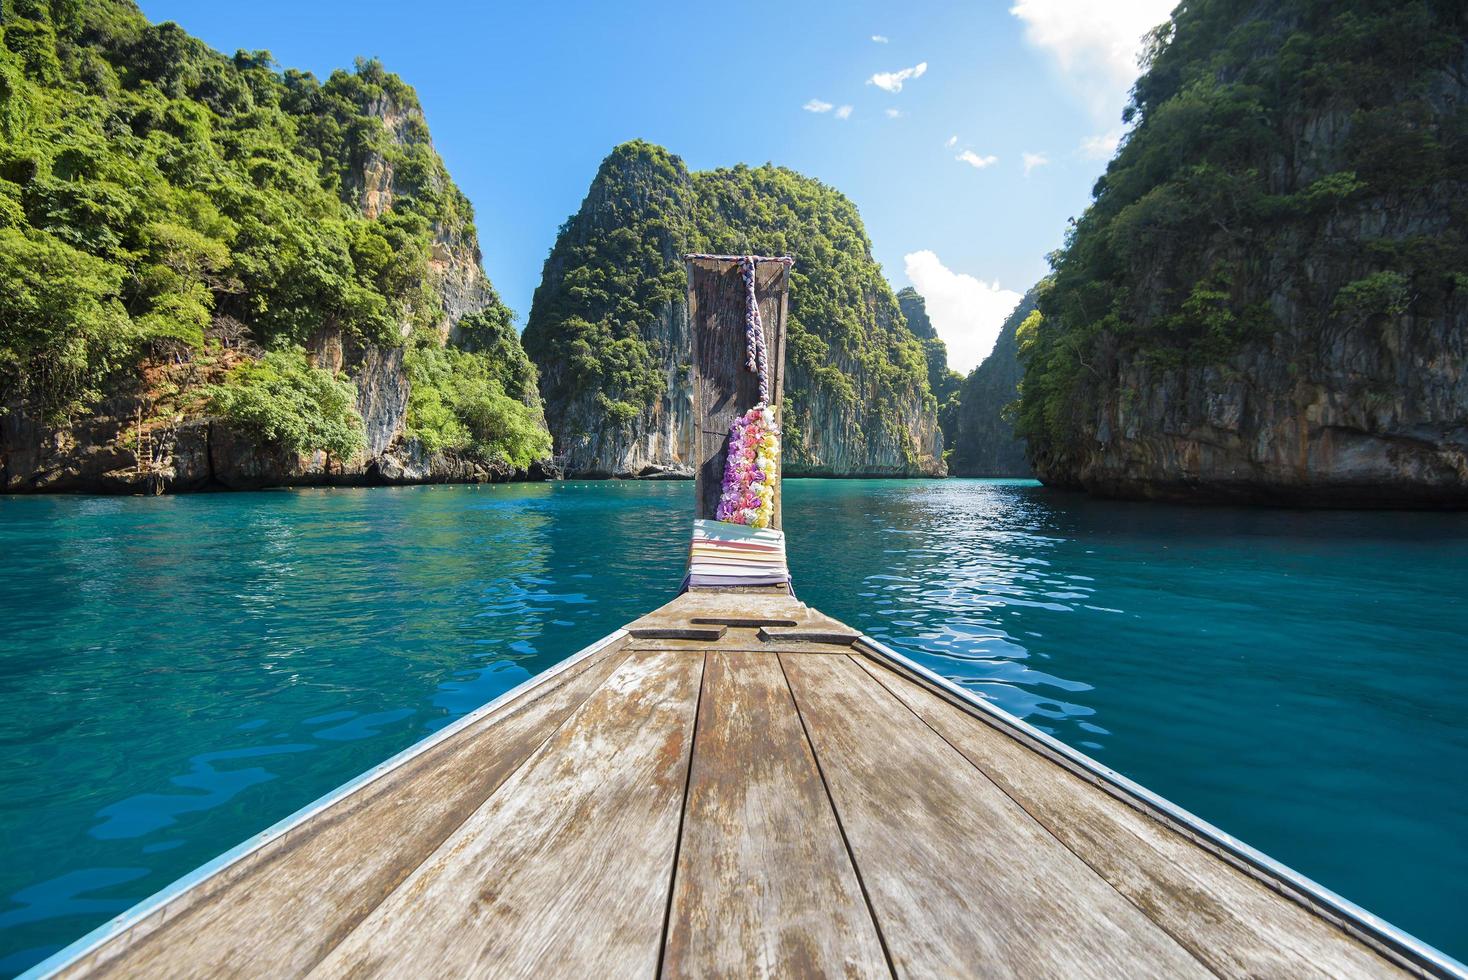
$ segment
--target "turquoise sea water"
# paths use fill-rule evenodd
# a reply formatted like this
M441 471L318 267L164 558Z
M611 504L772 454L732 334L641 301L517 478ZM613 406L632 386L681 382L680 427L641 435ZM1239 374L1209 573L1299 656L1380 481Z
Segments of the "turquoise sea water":
M690 484L578 483L282 492L147 498L1 498L0 787L0 972L16 972L277 819L673 595L681 575L691 496ZM882 639L1460 959L1468 953L1468 515L1335 513L1191 508L1098 502L1012 481L788 481L785 504L796 588L802 599Z

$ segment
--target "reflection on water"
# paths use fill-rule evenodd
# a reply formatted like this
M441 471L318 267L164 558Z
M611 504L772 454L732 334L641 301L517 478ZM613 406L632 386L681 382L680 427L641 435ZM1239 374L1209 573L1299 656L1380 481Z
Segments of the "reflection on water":
M692 490L688 484L572 483L516 486L284 492L168 498L0 498L0 601L10 617L0 668L0 832L10 860L0 866L0 971L20 969L193 867L670 597L682 574ZM1098 502L1045 492L1026 482L790 481L785 494L792 568L800 598L874 635L1461 957L1467 944L1458 910L1467 902L1468 738L1460 719L1468 703L1468 524L1459 516L1205 510Z

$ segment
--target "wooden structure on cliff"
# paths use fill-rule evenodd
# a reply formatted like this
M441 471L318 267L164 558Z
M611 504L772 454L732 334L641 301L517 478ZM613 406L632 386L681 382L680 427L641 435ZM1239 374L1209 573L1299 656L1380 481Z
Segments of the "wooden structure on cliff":
M1124 778L856 631L806 606L785 587L693 588L229 852L36 968L33 976L815 976L1465 976L1463 967ZM720 332L731 329L728 263L710 258L691 267L698 373L704 447L697 512L706 516L730 414L747 408L750 392ZM783 353L784 270L759 287L772 349Z

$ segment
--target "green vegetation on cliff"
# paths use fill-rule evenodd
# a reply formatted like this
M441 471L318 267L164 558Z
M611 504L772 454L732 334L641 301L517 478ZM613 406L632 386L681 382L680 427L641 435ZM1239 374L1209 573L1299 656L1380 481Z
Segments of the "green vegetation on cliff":
M1021 340L1026 369L1017 424L1037 462L1063 480L1072 479L1093 440L1101 400L1116 396L1114 373L1119 362L1154 372L1223 364L1245 345L1264 345L1281 330L1309 339L1404 315L1438 321L1468 298L1468 111L1461 98L1468 7L1445 0L1290 1L1266 5L1238 0L1195 0L1155 33L1126 118L1136 126L1094 189L1094 201L1053 259L1054 285L1039 299L1042 317L1028 323Z
M226 58L171 23L150 24L129 0L5 0L0 24L0 410L25 412L56 426L90 412L109 391L136 386L145 366L237 361L241 350L281 352L251 366L183 384L162 410L177 414L249 403L275 419L300 409L286 364L313 335L330 331L350 347L396 347L408 336L437 332L446 312L429 263L435 241L473 241L472 211L434 152L413 90L375 61L359 61L354 72L336 71L323 83L308 73L277 69L267 51L243 51ZM249 430L290 448L342 450L351 440L323 436L303 421L301 426L254 425ZM481 354L477 373L533 371L516 345ZM372 201L366 175L370 168L391 174L390 203ZM537 418L533 399L515 415L513 431L522 431ZM522 458L528 443L509 435L503 453ZM487 286L489 317L510 317ZM230 359L203 355L233 350ZM219 392L239 385L234 398Z
M404 368L411 387L406 419L406 435L418 439L429 453L453 451L525 469L551 455L551 439L540 414L536 371L520 345L508 309L496 301L484 310L461 317L455 327L456 343L443 346L434 331L418 330L410 340L404 352Z
M409 434L420 439L428 453L450 450L468 452L522 469L551 455L551 437L539 420L528 413L521 393L506 390L506 384L490 359L452 347L423 344L411 346L404 357L411 388L407 419Z
M246 361L231 371L223 384L206 388L212 410L252 437L302 454L319 449L340 460L349 458L363 447L362 421L352 407L356 392L351 385L333 377L329 371L309 365L303 349L269 351L261 359Z
M816 402L856 417L866 444L898 447L904 465L918 466L919 450L905 425L914 414L934 413L924 347L906 327L895 297L874 260L857 209L845 196L818 181L772 165L689 173L680 158L642 140L617 146L601 165L581 210L563 225L536 293L524 338L526 349L541 371L548 421L559 440L635 431L686 378L688 351L678 309L686 293L684 253L795 255L787 324L786 459L796 469L808 461L806 430Z
M562 404L585 392L593 392L600 409L616 424L628 422L663 393L666 385L659 365L666 352L650 348L639 329L654 320L667 305L682 301L687 290L681 256L691 238L692 189L683 162L658 146L636 140L620 146L604 160L593 183L593 198L561 227L533 303L523 341L530 356L539 365L557 364L561 369L547 372L546 404Z
M896 297L910 331L921 341L926 357L929 387L938 405L938 418L944 441L946 460L957 438L960 391L964 381L964 376L948 367L946 346L937 333L926 311L925 299L913 287L909 286L898 291Z

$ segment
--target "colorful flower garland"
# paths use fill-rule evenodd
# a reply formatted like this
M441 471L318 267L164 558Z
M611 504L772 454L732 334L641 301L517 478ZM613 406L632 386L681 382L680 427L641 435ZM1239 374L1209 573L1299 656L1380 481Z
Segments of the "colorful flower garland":
M775 495L775 485L779 476L779 433L773 410L763 403L736 419L731 427L720 498L715 515L717 520L760 528L768 527L772 521Z

